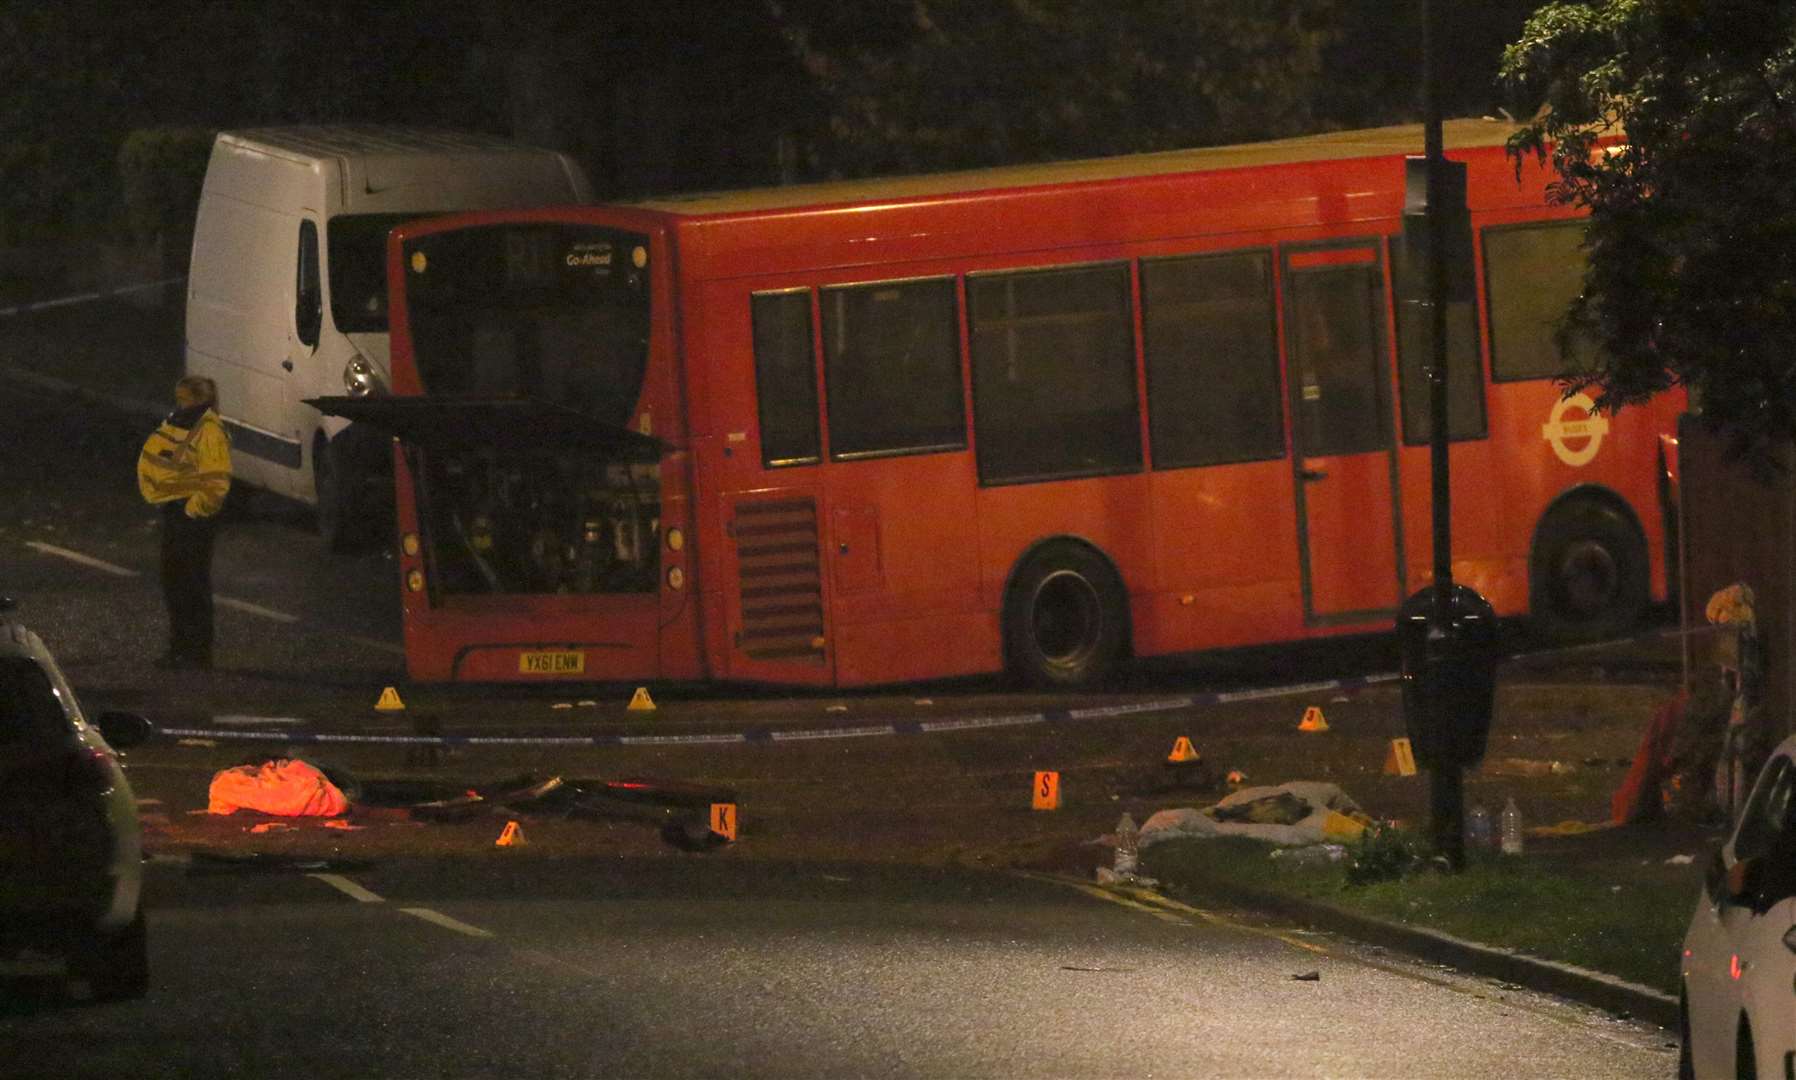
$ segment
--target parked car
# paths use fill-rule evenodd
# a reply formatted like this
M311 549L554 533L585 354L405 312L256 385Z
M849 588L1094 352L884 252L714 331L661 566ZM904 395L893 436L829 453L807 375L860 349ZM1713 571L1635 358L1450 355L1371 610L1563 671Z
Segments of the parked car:
M1680 1077L1785 1077L1796 1074L1796 736L1775 749L1760 774L1732 834L1711 865L1684 943L1680 1003Z
M11 602L0 597L0 958L45 953L65 958L69 975L86 983L95 1000L115 1000L143 996L148 986L145 920L141 902L142 868L141 834L133 793L112 747L97 727L89 723L64 675L39 637L10 616ZM146 721L129 714L108 713L100 721L124 743L148 727Z

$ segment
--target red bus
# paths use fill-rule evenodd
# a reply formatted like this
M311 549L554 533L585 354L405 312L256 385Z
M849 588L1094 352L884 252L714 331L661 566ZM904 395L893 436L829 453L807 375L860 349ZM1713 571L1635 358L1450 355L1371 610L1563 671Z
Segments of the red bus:
M1009 670L1038 685L1087 686L1123 659L1390 629L1400 601L1432 578L1425 313L1402 302L1404 157L1422 146L1420 128L1402 127L1143 156L671 198L626 205L467 214L400 227L388 240L393 342L391 393L326 405L395 433L407 665L414 680L741 680L855 686ZM1682 395L1606 418L1552 381L1567 365L1552 332L1580 283L1582 226L1572 210L1546 203L1547 171L1504 156L1505 123L1460 120L1446 126L1448 155L1467 164L1476 297L1449 308L1453 572L1507 615L1530 614L1556 638L1587 641L1626 630L1668 586L1664 451Z

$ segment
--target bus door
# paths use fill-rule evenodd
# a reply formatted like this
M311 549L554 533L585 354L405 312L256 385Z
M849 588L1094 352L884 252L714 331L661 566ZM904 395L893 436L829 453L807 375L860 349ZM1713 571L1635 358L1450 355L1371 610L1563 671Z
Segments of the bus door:
M1310 624L1360 622L1395 611L1402 597L1401 526L1397 503L1397 476L1384 353L1384 281L1376 240L1284 250L1284 314L1288 375L1292 404L1296 507L1305 616Z
M834 677L820 545L823 533L818 495L813 488L785 487L736 494L725 497L724 518L732 565L727 600L731 655L728 675L733 678L803 684L830 684Z

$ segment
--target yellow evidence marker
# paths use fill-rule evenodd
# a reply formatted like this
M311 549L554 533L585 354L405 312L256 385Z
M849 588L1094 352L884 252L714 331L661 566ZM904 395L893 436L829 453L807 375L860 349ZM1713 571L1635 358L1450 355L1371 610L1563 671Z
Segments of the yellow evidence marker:
M1195 763L1201 761L1201 756L1195 749L1188 737L1179 736L1166 760L1172 764Z
M711 803L710 808L710 831L715 834L733 842L738 838L738 814L737 805L733 803Z
M1032 810L1058 810L1062 804L1060 785L1060 774L1055 771L1037 771L1034 775Z
M523 846L526 842L520 823L515 820L510 820L504 827L500 835L495 842L495 846Z
M374 708L378 711L387 712L402 711L406 708L395 687L387 686L382 692Z
M637 687L627 707L627 711L655 711L657 707L653 701L646 687Z
M1417 769L1412 746L1410 741L1407 737L1392 739L1385 761L1383 770L1386 775L1411 776L1416 775Z
M1329 728L1320 706L1310 706L1305 710L1297 730L1304 732L1327 732Z

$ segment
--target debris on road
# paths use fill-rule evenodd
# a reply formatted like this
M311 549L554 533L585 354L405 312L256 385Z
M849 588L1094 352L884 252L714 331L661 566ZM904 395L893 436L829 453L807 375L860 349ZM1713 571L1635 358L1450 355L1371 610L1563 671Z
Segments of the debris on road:
M1141 828L1140 844L1144 847L1167 839L1239 836L1285 845L1300 845L1356 839L1373 820L1335 784L1319 782L1294 781L1282 785L1242 788L1207 809L1180 808L1155 812Z
M1319 971L1310 971L1291 975L1292 981L1298 981L1315 982L1320 981L1321 976Z
M209 790L208 813L226 816L240 809L251 810L282 817L336 817L348 811L349 799L322 771L304 760L283 758L225 769L214 775Z

